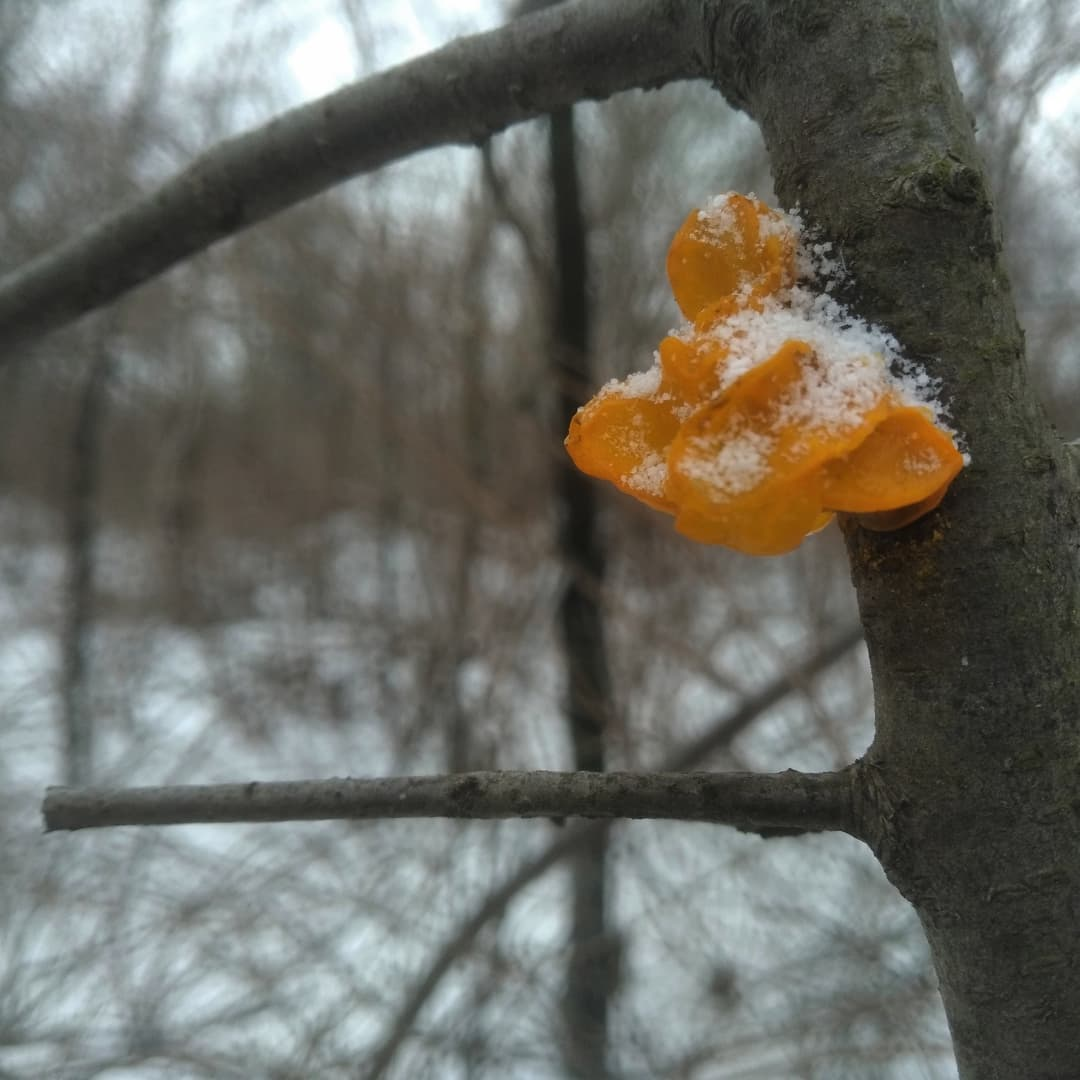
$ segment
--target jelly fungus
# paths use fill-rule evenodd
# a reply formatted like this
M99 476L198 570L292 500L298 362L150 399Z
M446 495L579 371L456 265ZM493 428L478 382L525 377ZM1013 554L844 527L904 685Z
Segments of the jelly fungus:
M899 529L934 509L965 462L951 434L942 426L926 375L901 358L895 339L851 315L822 289L812 290L797 279L821 278L829 272L828 245L806 243L798 218L769 209L756 199L728 193L688 216L672 242L666 265L674 297L689 324L661 341L652 369L608 384L574 416L565 445L578 468L675 517L676 529L692 539L758 555L787 553L829 522L835 512L855 513L863 526L879 530Z

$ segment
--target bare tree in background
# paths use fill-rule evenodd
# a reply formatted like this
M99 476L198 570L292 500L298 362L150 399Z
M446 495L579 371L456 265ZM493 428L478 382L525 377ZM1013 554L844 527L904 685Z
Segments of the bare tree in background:
M112 355L120 322L115 317L105 321L89 348L90 359L79 401L71 443L67 527L69 570L68 607L62 641L64 674L61 696L66 737L66 779L70 784L87 784L93 780L94 715L90 704L89 655L92 648L95 544L97 508L103 455L103 428L107 421L108 392L114 366ZM131 171L133 155L147 142L168 50L167 22L170 8L169 0L156 0L150 5L136 85L136 93L114 149L115 166L121 183Z
M178 307L174 336L223 348L232 373L205 405L206 528L217 538L200 567L224 616L203 638L172 642L194 687L211 681L221 706L181 754L144 742L142 779L221 779L221 759L257 775L275 761L278 777L311 760L310 770L365 772L365 761L428 772L448 759L441 723L450 700L462 705L455 722L488 741L500 768L559 763L536 705L551 697L542 715L551 730L560 704L545 682L555 577L544 577L548 549L542 540L549 488L546 454L514 467L498 449L478 468L459 469L463 442L481 416L485 425L483 442L495 449L540 443L542 428L528 387L543 384L542 330L528 299L515 319L494 305L469 328L442 313L461 308L460 253L487 247L469 227L383 204L380 224L365 222L364 209L379 205L330 197L201 262L215 288L192 289ZM466 844L461 833L346 826L336 832L259 832L260 859L236 843L223 864L197 844L143 839L133 847L107 893L114 927L130 926L129 947L108 952L131 1011L108 1049L94 1051L58 1013L35 1029L27 1000L2 1018L11 1033L34 1030L66 1048L73 1065L162 1061L206 1075L244 1075L244 1057L214 1036L214 1023L259 1046L266 1029L255 1018L287 1018L293 1074L353 1075L358 1057L403 1075L444 1074L449 1061L502 1076L521 1062L559 1067L542 1056L543 1033L558 1029L562 973L568 956L537 950L544 921L518 912L523 892L586 841L573 826L549 839L541 829L513 823L484 832L483 847ZM936 750L938 776L948 775L965 800L978 804L998 832L994 848L981 847L978 823L957 805L938 810L971 849L963 885L988 875L1003 927L1013 934L1022 905L1060 895L1071 872L1036 874L1026 891L1002 877L1015 862L997 856L1018 825L996 816L1036 798L1043 771L981 762L962 743L974 707L983 737L1009 746L1016 735L994 719L1008 704L1008 667L985 640L987 626L1044 684L1035 705L1065 707L1064 689L1048 693L1048 660L1059 643L1018 608L997 619L990 596L1009 592L997 555L1010 554L1010 524L1025 523L1022 556L1013 559L1025 591L1036 594L1039 575L1070 595L1036 505L1008 505L1040 485L1051 488L1053 472L1010 481L1011 439L1041 436L1037 414L1010 413L992 372L1012 370L1003 357L968 379L980 331L952 336L969 299L948 292L976 279L989 248L953 255L963 272L933 280L948 320L887 273L924 218L933 218L935 244L921 244L908 262L932 276L953 228L958 236L986 211L978 193L972 203L918 184L919 202L876 200L870 153L849 162L862 187L823 189L861 143L839 131L808 146L784 127L798 109L859 86L858 69L884 23L867 7L859 57L833 37L838 16L828 4L812 17L755 23L755 5L744 5L730 40L721 17L710 75L763 122L783 199L797 194L845 249L863 287L862 310L899 329L915 352L957 357L946 372L976 462L940 517L951 538L931 557L917 528L869 552L857 533L850 537L878 682L876 768L858 775L885 780L857 790L889 798L879 819L863 807L858 832L886 820L890 831L872 836L879 856L915 905L937 951L963 1067L978 1073L960 972L948 951L963 944L910 858L931 858L950 838L921 832L919 815L941 793L924 788L925 761L908 769L904 731ZM619 908L611 923L628 943L622 991L610 1017L612 1070L640 1075L901 1075L906 1064L943 1060L922 947L911 919L889 897L869 861L858 862L854 848L777 842L764 848L750 837L707 838L700 831L657 825L614 831L611 871L619 877ZM863 731L843 718L866 714L862 673L842 631L836 645L815 649L812 636L843 629L847 603L829 594L840 575L834 549L824 542L776 567L746 564L667 540L643 515L612 506L620 522L605 581L584 578L608 624L619 736L608 750L613 766L767 768L800 763L808 772L836 769L860 751ZM634 179L650 209L597 202L598 293L625 301L634 312L597 316L595 355L599 372L613 373L666 327L652 293L606 271L641 242L655 266L669 231L653 219L655 188L679 163L701 158L700 183L671 200L671 222L719 182L713 150L699 133L680 145L662 124L650 139L640 122L620 131L659 157L656 169ZM144 624L131 630L129 652L112 614L132 601L101 573L96 619L112 674L130 681L109 700L135 702L131 729L151 728L160 669ZM196 968L171 953L168 983L142 971L137 953L164 948L137 928L154 923L178 943L204 942L202 959L238 987L196 1040L184 1036L169 999L185 986L197 997ZM117 407L102 466L125 459L124 482L107 481L98 504L111 521L129 522L155 471L123 448L163 415L151 396L130 413ZM579 91L553 87L574 61L573 27L561 39L571 44L544 74L525 59L508 118L570 104ZM721 882L741 881L757 907L758 926L803 928L768 934L767 961L738 952L747 925L728 919L738 905ZM372 577L367 527L378 519L370 462L396 447L381 490L394 496L379 557L390 571ZM349 962L362 940L343 928L364 926L402 951L381 952L378 981ZM914 676L921 656L889 652L921 638L941 664L955 645L970 662L960 675L950 669ZM1045 1075L1069 1075L1022 1046L1019 1020L994 1019L1016 1042L995 1054L1008 1067L1008 1051ZM462 503L484 508L477 553L459 558L444 539L467 528ZM154 907L171 889L134 889L182 871L193 886L167 919ZM917 57L937 38L923 12L894 13ZM493 218L490 270L469 256L469 274L506 280L505 236ZM453 357L497 354L514 360L518 375L483 368L470 384ZM691 692L721 706L715 735L699 752L690 752L706 724ZM1038 721L1024 736L1024 760L1067 721ZM1016 458L1030 471L1037 456L1067 476L1070 467L1041 442ZM1058 964L1047 962L1039 984L1067 1012ZM128 775L136 746L105 754L106 777ZM210 738L214 726L247 738L247 759ZM200 337L194 311L215 312L222 343ZM256 933L235 897L266 897ZM805 907L837 886L853 898L848 907ZM947 115L951 149L972 167L966 136ZM426 896L425 922L401 912L402 894ZM396 583L378 602L342 582ZM884 84L903 78L904 50L876 73ZM802 709L791 709L791 659L808 656L805 675L794 675ZM763 1025L751 1005L756 995L782 1002ZM42 888L87 893L68 877L41 877ZM607 69L601 49L586 85L603 91ZM845 97L831 124L876 102ZM322 997L303 991L303 973L339 989ZM342 507L357 507L360 525L341 541ZM652 56L661 56L673 24L655 23ZM204 713L180 695L169 722ZM381 394L371 394L380 346L386 373ZM341 880L341 865L362 866L369 881ZM48 492L48 479L20 473L19 484ZM218 956L209 942L243 941L243 948ZM1011 804L990 798L984 783L1014 793ZM625 343L628 324L641 320L641 344ZM1067 1038L1048 1036L1039 1045L1068 1053ZM116 865L104 840L95 848L102 866ZM994 408L993 446L979 409ZM31 381L22 401L50 401ZM327 422L332 406L362 422ZM528 199L527 185L516 179L507 198ZM620 56L654 70L630 44ZM677 97L676 123L696 107ZM974 608L972 559L983 583ZM904 123L881 127L900 145ZM490 127L479 97L472 122ZM626 26L650 5L627 5ZM334 142L318 144L334 172ZM666 957L663 995L652 977ZM379 1034L358 1038L359 1016ZM934 637L948 612L949 641ZM139 327L148 354L156 335ZM1043 828L1068 832L1051 814ZM550 1015L537 1014L535 1002L549 1002ZM460 651L464 622L471 648ZM946 335L930 342L927 327Z
M604 581L606 558L601 539L596 488L561 455L556 462L558 533L557 547L566 578L558 608L558 621L566 674L566 713L575 770L601 773L606 767L605 746L617 726L601 592ZM592 351L587 240L573 108L565 107L550 114L548 137L554 245L553 325L550 379L553 390L554 445L595 382L590 356ZM609 1075L607 1059L609 999L617 982L617 937L607 930L606 893L608 836L605 830L596 830L573 856L570 953L564 1002L564 1044L568 1075L604 1079Z

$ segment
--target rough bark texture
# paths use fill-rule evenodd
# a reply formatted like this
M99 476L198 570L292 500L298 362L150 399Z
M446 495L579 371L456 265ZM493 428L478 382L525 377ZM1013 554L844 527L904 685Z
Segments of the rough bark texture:
M747 831L782 828L800 831L853 830L851 772L811 774L791 770L775 774L733 773L566 773L510 770L434 776L323 780L136 788L49 788L43 805L46 830L75 829L125 825L443 817L472 820L566 816L700 821L733 825Z
M898 534L868 534L849 521L845 528L874 677L878 734L861 768L860 828L898 889L913 903L928 934L963 1078L1072 1078L1080 1074L1080 862L1077 851L1080 685L1077 490L1074 466L1034 400L1025 379L1023 339L1015 318L990 198L932 0L820 0L741 5L722 33L741 39L747 59L738 90L767 138L781 203L797 205L838 245L857 285L858 312L888 327L941 383L973 458L938 512Z

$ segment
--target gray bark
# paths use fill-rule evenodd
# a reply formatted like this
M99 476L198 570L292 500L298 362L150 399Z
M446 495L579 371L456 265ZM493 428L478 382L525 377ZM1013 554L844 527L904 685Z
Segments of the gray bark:
M696 74L700 22L685 17L693 5L677 0L575 1L513 22L489 33L468 37L279 116L266 125L215 146L174 179L57 250L44 255L0 281L0 343L5 349L55 328L113 300L192 255L342 181L426 149L453 144L476 145L510 125L581 100L603 98L626 89L653 86Z
M727 773L562 773L535 771L497 771L435 776L324 780L135 788L49 788L43 805L46 830L67 830L126 825L443 817L461 819L537 818L562 815L578 817L683 820L728 824L749 832L778 829L801 831L851 830L852 797L849 772L807 774L790 770L777 774Z
M704 73L762 125L783 204L796 205L838 245L858 287L849 296L861 314L887 326L941 383L973 458L937 513L896 534L873 534L845 526L875 680L877 732L866 758L853 769L853 828L873 849L926 928L963 1078L1074 1078L1080 1058L1080 859L1077 853L1080 580L1077 571L1077 474L1030 392L992 208L933 0L766 0L568 5L459 45L323 101L218 150L130 213L0 284L0 338L6 342L54 327L215 241L343 178L427 146L482 137L507 124L589 96ZM723 818L782 828L791 790L800 791L796 828L814 819L802 780L770 781L770 798L756 804L750 778L716 778L727 797ZM592 782L554 781L537 803L483 785L480 804L458 788L453 806L543 815L598 811ZM675 796L661 786L645 803L674 817L701 811L701 792ZM605 790L610 813L632 808L627 789ZM446 810L429 792L411 804L420 813Z
M929 0L826 1L740 5L738 27L748 61L738 91L765 134L782 203L800 206L840 247L856 282L859 313L888 327L941 383L973 458L938 512L896 535L865 532L849 521L846 533L876 687L876 738L860 769L858 825L898 889L914 904L928 936L963 1078L1062 1078L1077 1076L1080 1059L1080 859L1077 855L1080 582L1077 573L1077 488L1075 468L1030 392L993 209L935 7Z

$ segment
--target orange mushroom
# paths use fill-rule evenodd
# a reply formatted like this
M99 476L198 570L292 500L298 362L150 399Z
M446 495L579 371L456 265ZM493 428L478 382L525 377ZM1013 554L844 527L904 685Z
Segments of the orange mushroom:
M577 467L587 474L607 480L620 489L657 509L674 513L674 505L665 496L665 459L669 448L680 427L679 417L667 401L658 402L649 398L623 396L613 391L600 394L574 416L565 444Z
M675 299L684 315L693 322L707 305L727 299L755 299L770 295L794 283L796 236L783 217L755 199L732 193L715 201L708 209L691 211L673 239L667 259L667 272Z
M753 199L731 194L688 216L672 243L667 266L675 298L692 326L661 341L655 371L607 386L575 415L565 445L579 468L672 515L678 530L691 538L754 554L778 554L792 550L839 512L854 513L868 529L900 528L935 508L964 463L953 438L935 423L930 405L920 403L889 373L883 355L853 353L841 327L807 318L813 340L787 339L751 364L741 354L750 325L793 310L797 223Z

